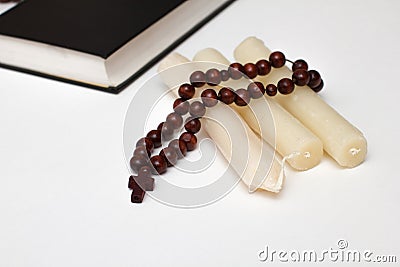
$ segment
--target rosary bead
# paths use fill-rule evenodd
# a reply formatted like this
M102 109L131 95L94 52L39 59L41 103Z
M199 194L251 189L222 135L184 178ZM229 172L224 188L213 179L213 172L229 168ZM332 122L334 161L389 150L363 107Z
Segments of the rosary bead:
M161 146L161 131L159 130L152 130L147 134L146 138L147 137L151 140L154 145L155 148L157 148Z
M161 122L157 128L157 130L160 130L161 132L162 137L167 140L171 139L173 137L174 131L175 130L173 126L168 122Z
M221 80L224 81L225 81L229 80L230 76L229 72L227 71L229 70L221 70L220 72L221 76Z
M133 155L135 156L150 157L151 153L147 150L145 146L138 146L140 147L136 147L136 149L134 151Z
M139 139L136 144L136 147L143 146L145 146L148 152L151 153L153 152L154 146L153 142L148 138L146 137L142 137L144 138Z
M153 174L161 174L166 172L167 168L167 163L163 157L159 155L154 155L156 156L151 157L150 161L154 169L152 170L153 172Z
M201 93L201 97L203 104L207 107L211 107L215 106L218 102L218 97L216 91L212 89L206 89Z
M175 112L171 113L166 117L166 122L167 122L171 125L173 129L178 129L182 126L183 120L182 116L178 114Z
M301 86L307 85L310 80L310 77L307 70L301 69L297 69L299 70L294 71L292 75L292 79L295 84Z
M286 95L292 93L294 90L294 84L292 80L288 78L282 78L278 83L277 87L279 92L284 95Z
M199 101L195 101L190 104L189 112L191 116L196 117L201 117L205 115L206 109L204 105L204 104Z
M237 63L234 63L230 64L230 66L228 70L229 73L231 78L234 80L236 80L240 79L243 75L245 71L243 65L239 63L235 62Z
M262 75L263 76L269 74L271 70L271 64L266 60L264 59L257 61L256 65L258 69L258 75Z
M319 86L321 82L321 77L318 71L314 70L309 70L311 71L308 71L310 78L310 80L308 84L307 84L310 88L314 88Z
M322 89L324 85L324 83L322 79L321 80L320 84L316 87L311 88L313 91L317 93L322 90Z
M249 93L251 98L256 99L261 98L265 92L265 89L262 83L260 82L254 82L249 84L247 89Z
M185 126L184 126L186 130L187 131L192 133L196 133L200 131L201 127L201 123L199 119L198 118L194 118L190 117L186 119Z
M221 76L220 71L214 68L207 70L206 75L206 80L208 85L212 86L219 85L217 84L221 83Z
M178 155L177 154L173 148L165 147L167 148L162 149L159 155L164 158L166 162L168 167L170 167L176 164L178 159Z
M201 71L194 71L190 76L190 83L195 87L201 87L205 85L206 79L206 75Z
M308 66L307 62L301 59L300 59L293 62L292 67L292 71L295 72L297 70L302 69L307 71L308 70Z
M285 65L286 61L286 59L283 53L278 51L271 53L269 57L269 60L272 66L276 68L279 68Z
M195 149L197 144L197 138L193 133L187 132L183 132L179 138L179 140L180 140L186 143L187 149L189 151L191 151Z
M258 68L255 64L251 63L246 63L244 66L244 72L248 78L252 79L256 77L258 74Z
M222 87L224 88L221 88L218 94L218 99L222 102L228 105L233 103L235 101L236 95L233 91L232 89L226 87Z
M250 96L249 92L245 89L239 89L235 91L236 95L235 102L236 105L241 106L246 106L250 101Z
M133 171L138 172L140 168L147 165L148 159L146 157L140 156L133 156L130 161L130 166Z
M190 99L194 96L195 92L195 87L193 85L185 83L186 84L183 84L179 87L178 92L179 96L183 99L186 100Z
M185 156L187 152L187 146L185 142L181 140L177 139L173 139L169 144L168 147L174 149L179 159L183 158Z
M266 93L268 96L272 96L271 97L276 95L277 93L277 87L273 84L268 84L266 87Z
M175 100L173 104L173 108L176 113L180 115L185 115L189 110L189 106L190 106L189 102L184 100L185 99L179 98Z
M151 167L149 166L144 166L140 168L138 174L138 176L149 178L151 177Z
M141 188L138 186L136 186L133 190L131 194L131 202L134 203L142 203L145 195L145 191Z

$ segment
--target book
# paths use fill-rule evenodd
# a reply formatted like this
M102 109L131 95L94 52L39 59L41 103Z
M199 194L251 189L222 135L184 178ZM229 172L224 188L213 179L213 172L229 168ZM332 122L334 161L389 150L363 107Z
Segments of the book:
M170 51L233 2L232 0L217 0L209 1L193 0L189 1L177 0L160 1L130 0L115 0L111 1L101 0L68 1L58 0L25 0L0 15L0 66L6 68L113 93L118 93Z

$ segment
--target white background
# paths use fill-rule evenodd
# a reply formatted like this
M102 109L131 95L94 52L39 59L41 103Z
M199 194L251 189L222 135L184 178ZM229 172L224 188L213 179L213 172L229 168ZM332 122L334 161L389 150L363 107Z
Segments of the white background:
M122 135L125 113L132 98L142 83L156 71L154 67L119 95L113 95L11 71L0 68L0 266L265 266L274 264L258 261L257 254L266 245L275 250L312 249L319 251L337 247L336 242L341 238L347 239L350 249L368 249L377 254L396 255L400 261L400 237L399 222L400 185L399 168L400 104L399 68L400 62L400 2L395 0L377 1L316 1L240 1L234 4L175 50L190 58L200 49L213 46L221 51L231 60L234 47L247 36L254 35L264 40L271 49L284 51L288 58L304 58L323 75L326 86L321 96L364 133L369 143L369 152L365 163L355 169L341 169L328 157L318 167L302 173L289 170L283 191L278 195L262 192L249 195L243 185L239 185L227 197L212 205L197 209L179 209L165 206L147 197L142 205L132 205L127 187L128 170L125 165L122 147ZM311 264L298 264L294 266L307 266Z

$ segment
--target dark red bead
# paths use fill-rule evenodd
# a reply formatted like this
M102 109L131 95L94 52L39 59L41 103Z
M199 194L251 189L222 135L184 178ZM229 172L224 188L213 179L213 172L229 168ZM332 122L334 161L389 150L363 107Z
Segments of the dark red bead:
M271 66L270 62L264 59L257 61L256 65L258 69L258 75L262 75L263 76L269 74L271 70Z
M177 139L175 139L171 141L168 146L169 148L173 148L177 154L178 158L179 159L183 158L186 154L187 152L187 146L185 142L181 140Z
M151 154L146 148L145 146L138 146L140 147L136 147L135 151L134 149L134 154L132 155L137 156L149 157Z
M251 98L256 99L261 98L265 92L265 90L264 85L260 82L254 82L249 84L247 89L249 93Z
M198 87L204 86L206 81L206 75L201 71L194 71L190 76L190 82L193 86Z
M160 155L156 155L152 157L151 157L150 161L153 167L152 171L154 175L155 174L161 174L166 172L167 168L167 163L165 159L161 156Z
M217 84L221 83L221 76L220 71L214 68L207 70L206 74L206 78L207 84L208 84L212 86L219 85Z
M168 140L172 138L175 130L173 126L168 122L161 122L157 128L157 130L160 130L161 132L162 137L166 140Z
M145 191L141 188L139 186L137 187L132 191L131 198L131 202L134 203L142 203L145 195Z
M229 70L221 70L220 72L221 76L221 80L224 81L225 81L229 80L230 76L229 72L227 71Z
M229 73L231 78L234 80L236 80L240 79L243 75L245 71L243 65L239 63L235 62L237 63L234 63L230 64L230 66L228 70Z
M145 177L151 177L151 167L149 166L144 166L140 168L138 174L138 176Z
M151 130L147 135L146 137L150 139L154 145L155 148L157 148L161 146L161 131L159 130Z
M277 88L278 90L281 94L286 95L292 93L294 90L294 84L292 80L288 78L282 78L278 83Z
M241 106L246 106L250 101L250 96L249 92L245 89L239 89L235 91L236 95L235 102L236 105Z
M138 172L140 168L147 165L148 163L148 158L141 156L133 156L130 161L130 166L133 171Z
M195 87L193 85L185 83L186 84L183 84L179 87L178 92L179 96L183 99L186 100L190 99L194 96L195 92Z
M311 71L308 71L310 78L310 80L308 84L307 84L310 88L314 88L319 86L321 82L321 77L318 71L314 70L309 70Z
M221 88L218 94L218 100L219 100L224 103L228 105L234 102L235 98L236 98L236 94L234 93L232 89L226 87L222 87L224 88Z
M178 129L182 126L183 120L182 116L174 112L172 113L170 113L166 118L166 122L170 124L171 125L173 129Z
M218 97L216 91L212 89L206 89L201 93L201 97L203 104L207 107L211 107L215 106L218 102Z
M295 84L301 86L307 85L310 80L310 77L307 70L301 69L297 69L299 70L294 71L292 75L292 79Z
M307 62L301 59L294 61L292 65L292 70L293 72L300 69L307 70L308 70L308 66Z
M244 66L244 72L248 78L252 79L256 77L258 74L258 68L255 64L251 63L246 63Z
M146 137L142 137L144 138L139 139L136 144L136 147L143 146L145 146L148 152L151 153L152 153L154 149L154 145L152 141L148 138Z
M137 187L139 187L139 186L136 181L135 177L136 177L138 176L133 176L133 175L129 177L128 184L128 188L132 190L133 190Z
M183 132L185 133L182 133L179 139L180 140L186 143L187 149L189 151L191 151L195 149L197 144L197 138L193 133L187 132Z
M322 90L322 89L324 85L324 83L322 79L321 80L320 85L316 86L318 87L311 88L313 91L317 93Z
M201 123L199 119L198 118L194 118L190 117L186 119L185 126L184 126L186 130L187 131L192 133L196 133L200 131L201 127Z
M286 61L286 59L283 53L278 51L271 53L269 57L269 60L272 66L272 67L279 68L285 65Z
M201 117L205 115L206 109L204 105L204 104L199 101L195 101L190 104L189 112L191 116L196 117Z
M173 104L173 108L176 113L180 115L185 115L189 110L189 106L190 106L189 102L184 100L185 99L179 98L175 100Z
M176 164L178 159L178 156L176 152L173 148L166 147L160 151L159 155L163 157L167 163L167 166L170 167Z
M275 96L277 93L277 87L273 84L268 84L266 87L266 94L269 96Z

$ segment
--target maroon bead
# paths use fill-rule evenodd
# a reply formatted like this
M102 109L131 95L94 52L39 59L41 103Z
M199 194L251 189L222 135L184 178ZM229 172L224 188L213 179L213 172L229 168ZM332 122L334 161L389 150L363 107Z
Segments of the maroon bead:
M201 117L205 115L206 109L204 105L204 104L199 101L195 101L190 104L189 112L191 116L196 117Z
M294 84L292 80L288 78L282 78L278 83L277 88L278 90L281 94L286 95L292 93L294 90Z
M292 71L295 72L295 71L300 69L307 70L308 70L308 66L307 62L301 59L300 59L293 62L292 67Z
M240 79L243 75L245 71L243 65L239 63L235 62L237 63L234 63L230 64L230 66L228 70L229 73L231 78L234 80L236 80Z
M295 84L301 86L307 85L310 80L310 77L307 70L301 69L297 69L299 70L294 71L292 75L292 79Z
M256 99L261 98L265 92L265 90L264 85L260 82L254 82L249 84L247 89L249 93L251 98Z
M163 157L167 163L167 166L170 167L176 164L178 159L178 156L176 152L173 148L166 147L160 151L159 155Z
M226 87L222 87L224 88L221 88L218 94L218 100L219 100L224 103L228 105L234 102L235 98L236 98L236 94L234 93L232 89Z
M258 69L258 75L262 75L263 76L269 74L271 70L271 64L266 60L264 59L257 61L256 65Z
M137 187L132 191L131 198L131 202L134 203L142 203L145 195L145 191L141 188L139 186Z
M139 186L136 181L137 176L133 176L133 175L129 177L128 184L128 188L132 190L133 190L137 187L139 187Z
M229 80L230 76L229 72L227 71L229 70L221 70L220 72L221 76L221 80L224 81L225 81Z
M185 83L186 84L183 84L179 87L178 92L179 96L183 99L186 100L190 99L194 96L195 92L195 87L193 85Z
M197 142L197 138L193 133L187 132L183 132L185 133L182 133L179 139L180 140L185 142L187 147L187 150L190 151L194 150L196 148Z
M150 175L148 176L143 176L140 175L136 176L130 176L129 179L128 184L128 188L132 190L136 190L137 188L141 189L145 191L153 191L154 189L154 180Z
M187 131L192 133L196 133L200 131L201 127L201 123L199 119L198 118L194 118L190 117L186 119L185 126L184 126L186 130Z
M151 177L151 167L149 166L144 166L140 168L138 174L138 176L143 177Z
M324 83L322 79L321 80L320 85L316 86L318 87L311 88L313 91L317 93L322 90L322 89L324 85Z
M251 63L246 63L244 66L244 72L248 78L252 79L256 77L258 74L258 68L255 64Z
M285 65L286 61L286 59L283 53L278 51L271 53L269 57L269 60L272 66L272 67L279 68Z
M249 92L245 89L239 89L235 91L236 95L235 102L236 105L241 106L246 106L250 101L250 96Z
M201 93L201 97L203 104L207 107L211 107L215 106L218 102L218 97L216 91L212 89L206 89Z
M269 96L275 96L277 93L277 87L273 84L268 84L266 87L266 94Z
M176 113L180 115L185 115L189 110L189 106L190 106L189 102L184 100L185 99L179 98L175 100L173 104L173 108Z
M186 155L187 151L187 147L185 142L181 140L177 139L175 139L171 141L168 146L169 148L173 148L177 154L178 158L179 159L183 158Z
M166 140L170 140L172 138L174 134L174 130L175 130L173 126L168 122L163 122L158 125L157 130L160 130L161 132L162 137Z
M154 149L154 145L152 141L148 138L146 137L142 137L144 138L139 139L136 144L136 147L143 146L145 146L148 152L151 153L152 153Z
M151 140L154 145L155 148L157 148L161 146L161 131L159 130L152 130L147 134L146 138L147 137Z
M138 172L141 167L146 166L148 162L148 158L141 156L133 156L130 161L130 165L131 169L135 172Z
M152 156L150 160L153 167L152 171L154 175L155 174L161 174L166 172L167 168L167 163L163 157L159 155Z
M310 80L308 84L307 84L310 88L314 88L319 86L321 82L321 77L318 71L314 70L309 70L311 71L308 71L310 78Z
M206 77L204 73L205 72L199 71L194 71L190 76L190 83L195 87L200 87L204 86L206 81Z
M220 71L214 68L207 70L206 74L206 78L207 84L208 84L212 86L219 85L217 84L221 83L221 76Z
M135 151L134 149L134 154L132 155L137 156L149 157L151 154L146 148L145 146L138 146L140 147L136 147Z
M168 122L173 128L174 129L178 129L182 126L183 120L182 116L174 112L172 113L170 113L166 118L166 122Z

